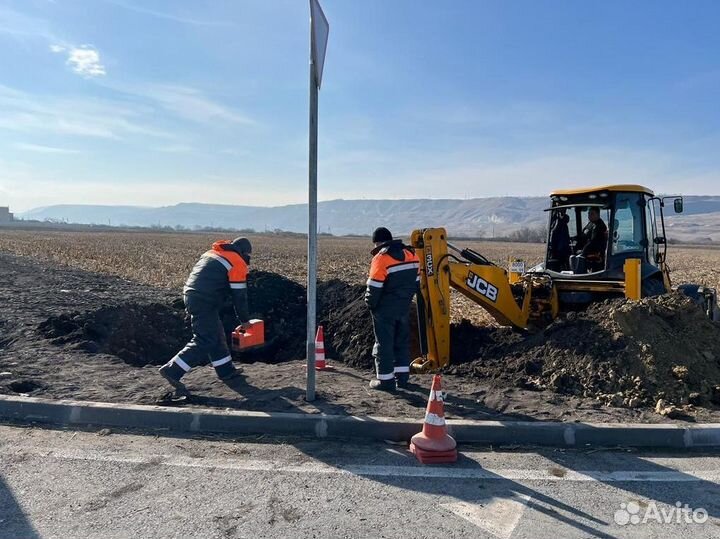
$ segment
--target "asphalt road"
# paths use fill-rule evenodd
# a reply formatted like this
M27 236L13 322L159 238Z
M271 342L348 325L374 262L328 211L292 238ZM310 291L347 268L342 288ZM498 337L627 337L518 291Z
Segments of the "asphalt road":
M270 439L188 439L139 434L53 430L0 426L0 539L31 538L232 538L239 537L430 538L649 537L720 537L720 454L639 453L620 450L578 451L520 448L500 451L485 447L462 447L462 459L454 466L420 467L402 445ZM686 504L696 512L679 512L676 503Z

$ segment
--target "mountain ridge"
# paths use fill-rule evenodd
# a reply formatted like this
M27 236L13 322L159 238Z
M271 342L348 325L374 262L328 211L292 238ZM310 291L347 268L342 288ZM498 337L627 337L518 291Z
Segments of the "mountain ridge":
M455 235L486 237L505 236L523 227L533 228L545 225L547 215L543 210L550 206L547 197L529 197L510 196L466 199L339 199L318 202L318 230L338 235L369 234L376 226L386 226L398 235L407 233L416 228L444 226ZM186 202L168 206L98 205L66 204L47 206L20 213L18 217L25 220L56 221L93 225L160 227L251 229L259 231L278 229L293 232L305 232L307 228L307 204L302 203L279 206L264 206L217 204ZM720 196L693 195L685 197L685 212L680 215L673 214L670 207L666 213L670 237L684 241L720 241Z

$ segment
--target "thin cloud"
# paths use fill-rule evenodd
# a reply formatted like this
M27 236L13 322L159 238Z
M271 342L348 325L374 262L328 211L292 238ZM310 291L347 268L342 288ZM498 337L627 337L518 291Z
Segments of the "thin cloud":
M102 86L129 96L147 101L155 107L163 109L176 117L198 123L215 125L220 122L239 125L254 126L258 125L256 121L237 110L213 99L197 89L189 86L169 84L122 84L115 81L102 81Z
M17 149L25 151L29 151L41 153L52 154L77 154L82 153L78 150L48 146L29 143L17 143L12 146Z
M170 13L154 10L138 6L117 0L106 0L107 3L135 12L170 21L197 26L210 27L233 27L238 26L234 23L229 21L210 21L181 16Z
M49 40L55 39L53 33L50 29L48 21L34 17L28 16L19 12L6 7L0 7L0 34L5 34L21 38L37 38Z
M176 154L185 153L189 153L193 151L192 147L185 145L171 145L167 146L163 146L156 148L156 151L167 153L178 153Z
M185 118L198 122L206 122L220 119L232 123L248 125L255 124L255 121L237 111L212 100L196 89L184 86L170 85L155 85L148 88L145 95L156 101L167 110Z
M151 109L142 106L90 98L56 98L51 96L35 95L0 85L0 109L3 113L0 117L0 128L25 133L46 133L104 139L125 139L138 135L169 139L174 139L175 135L148 125L144 121Z

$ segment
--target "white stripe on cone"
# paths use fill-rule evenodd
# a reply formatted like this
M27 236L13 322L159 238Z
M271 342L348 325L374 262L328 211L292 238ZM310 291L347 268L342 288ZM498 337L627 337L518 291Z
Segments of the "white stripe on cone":
M445 421L444 417L438 415L433 413L428 412L425 416L425 423L435 426L445 426Z

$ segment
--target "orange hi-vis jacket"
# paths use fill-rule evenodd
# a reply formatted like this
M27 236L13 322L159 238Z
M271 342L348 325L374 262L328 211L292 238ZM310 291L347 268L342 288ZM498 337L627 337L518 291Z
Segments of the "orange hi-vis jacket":
M382 246L372 259L365 297L366 302L374 313L392 316L407 316L410 303L418 288L419 282L419 260L413 250L403 245L400 240L394 240Z
M247 294L247 283L248 267L246 261L233 244L226 240L222 240L212 244L212 249L203 254L199 261L194 266L185 284L183 292L204 299L220 308L229 293L231 293L237 317L243 322L249 321Z

